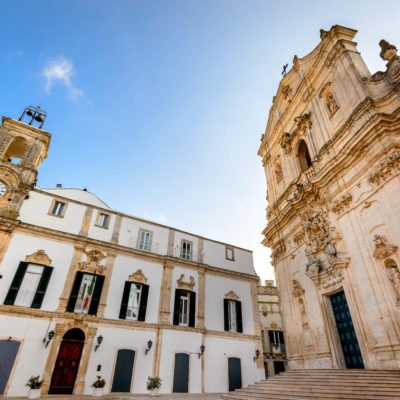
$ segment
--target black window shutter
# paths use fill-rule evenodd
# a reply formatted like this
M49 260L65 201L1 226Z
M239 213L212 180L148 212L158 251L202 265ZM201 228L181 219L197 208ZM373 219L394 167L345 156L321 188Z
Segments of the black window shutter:
M83 277L83 272L79 270L76 274L75 278L70 295L67 306L66 311L69 312L74 312L74 310L76 303L80 287Z
M285 343L284 338L283 332L281 331L278 332L280 344L284 344Z
M179 311L180 299L181 291L180 289L176 289L175 294L174 312L173 319L173 325L179 325Z
M127 281L125 281L124 289L122 298L120 311L119 318L122 319L126 319L127 308L129 299L129 295L131 286L131 282Z
M274 331L268 331L269 336L269 340L272 347L273 343L274 345L275 343Z
M42 275L37 288L31 307L40 309L48 286L49 281L51 277L53 271L53 267L51 267L45 266L43 270Z
M229 321L228 308L228 304L229 300L228 299L224 299L224 329L225 331L229 331Z
M96 279L94 288L89 308L88 314L92 315L96 315L97 313L98 308L105 277L101 275L96 275Z
M29 263L25 262L20 262L13 279L9 290L6 296L4 303L6 305L13 305L17 296L18 292L23 280L25 274Z
M140 305L139 306L138 321L145 321L146 312L147 306L148 295L149 289L149 285L143 284L142 284Z
M242 312L241 303L240 301L236 301L236 306L237 324L237 332L243 332L242 317Z
M189 294L190 298L189 299L189 327L195 327L196 308L196 293L194 292L190 292Z

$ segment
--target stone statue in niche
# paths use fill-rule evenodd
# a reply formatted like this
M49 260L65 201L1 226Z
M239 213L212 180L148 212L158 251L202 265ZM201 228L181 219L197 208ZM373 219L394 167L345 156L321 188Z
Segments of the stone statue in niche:
M399 269L397 265L394 261L390 260L386 263L388 277L393 287L396 294L396 300L399 301L400 299L400 273Z
M280 162L280 156L277 156L274 161L274 169L276 176L277 182L279 183L283 178L283 174Z
M325 98L325 102L327 107L329 111L331 116L334 114L339 107L338 106L331 91L330 90L326 92Z
M314 256L315 255L311 255L309 256L308 257L308 261L306 269L307 275L316 275L318 274L320 270L322 265L321 262L318 257Z
M330 239L328 240L327 253L328 259L336 258L338 257L337 250L332 239Z

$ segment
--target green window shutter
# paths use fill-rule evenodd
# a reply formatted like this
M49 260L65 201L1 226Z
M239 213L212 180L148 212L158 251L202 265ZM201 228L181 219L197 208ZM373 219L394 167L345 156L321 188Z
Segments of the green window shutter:
M176 289L175 294L174 310L173 319L173 325L179 325L179 311L180 299L181 291L180 289Z
M229 300L228 299L224 299L224 329L225 331L229 331L229 321L228 308L228 304Z
M102 290L105 278L103 275L96 275L96 279L92 297L89 308L88 314L92 315L96 315L97 313L98 308L100 300Z
M127 308L129 299L130 290L131 286L131 282L127 281L125 281L125 282L122 299L121 304L120 312L119 317L121 319L126 319Z
M4 304L7 305L13 305L17 296L19 290L26 272L27 268L29 264L28 262L20 262L8 292L5 299Z
M196 308L196 293L194 292L189 292L189 327L195 327Z
M146 311L147 307L148 295L149 289L149 285L143 284L142 283L141 297L140 301L138 317L138 321L145 321Z
M236 305L237 323L237 332L243 333L242 316L242 310L241 303L240 301L236 301Z
M70 295L66 310L68 312L74 312L74 310L76 303L80 287L83 277L83 272L79 270L76 274L75 278Z
M48 285L50 279L53 271L53 267L51 267L45 266L43 270L42 275L37 288L31 307L34 308L40 308L42 304Z

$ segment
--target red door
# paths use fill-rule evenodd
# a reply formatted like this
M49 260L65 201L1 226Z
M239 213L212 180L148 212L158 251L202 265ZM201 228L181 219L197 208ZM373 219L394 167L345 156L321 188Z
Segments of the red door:
M83 345L83 341L76 340L64 339L61 344L56 363L54 369L50 387L49 394L72 394L79 366Z

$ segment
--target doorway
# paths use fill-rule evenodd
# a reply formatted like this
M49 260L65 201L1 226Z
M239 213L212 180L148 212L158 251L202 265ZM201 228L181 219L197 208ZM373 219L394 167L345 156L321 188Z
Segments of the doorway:
M362 369L364 368L363 360L356 335L345 295L343 291L330 296L330 298L338 332L346 365L347 368Z
M3 395L5 391L15 360L20 346L20 342L15 340L8 339L6 340L0 340L0 395Z
M176 353L175 356L174 374L173 389L173 393L188 393L189 375L189 355L185 353Z
M128 349L121 349L118 350L113 379L111 392L125 392L129 393L131 391L131 387L133 371L135 356L135 351Z
M76 379L79 367L82 352L85 338L85 336L82 330L74 328L65 333L62 340L52 376L49 394L72 394L73 392Z
M229 387L229 391L234 391L234 390L242 388L242 379L241 366L241 362L240 358L233 357L229 357L231 358L228 358L228 373Z

